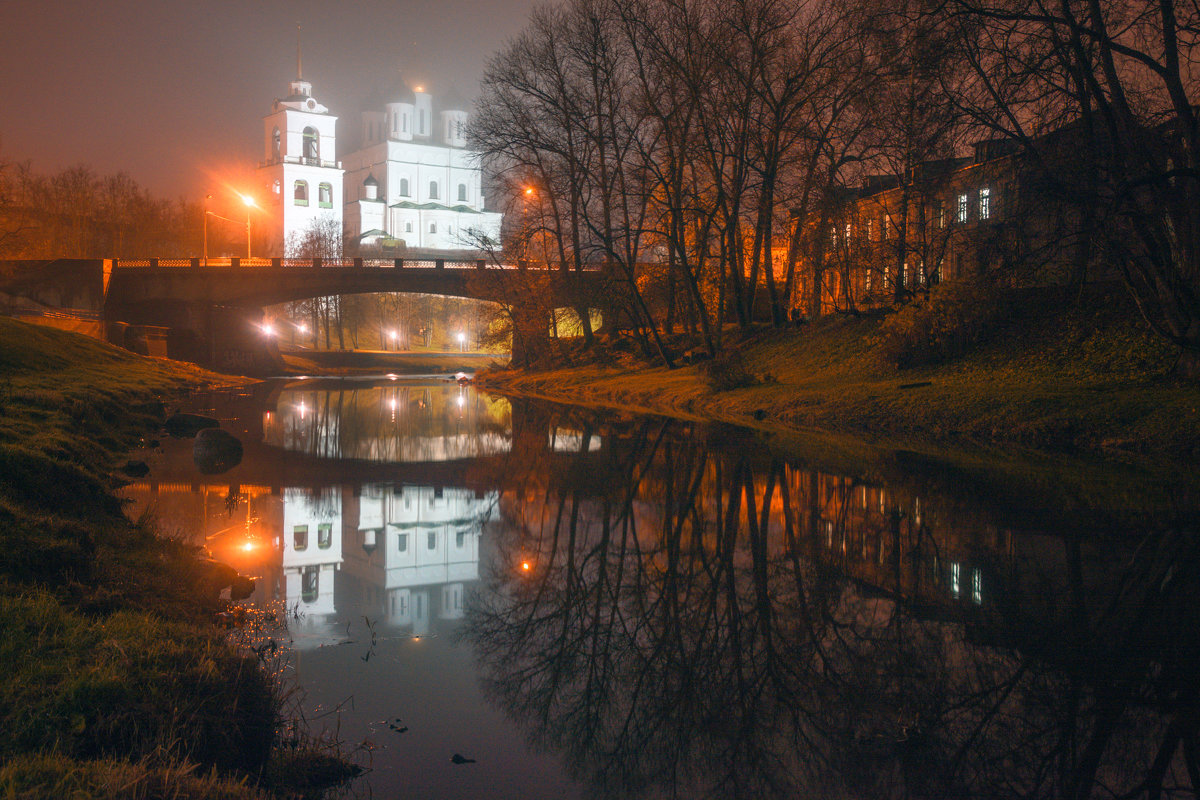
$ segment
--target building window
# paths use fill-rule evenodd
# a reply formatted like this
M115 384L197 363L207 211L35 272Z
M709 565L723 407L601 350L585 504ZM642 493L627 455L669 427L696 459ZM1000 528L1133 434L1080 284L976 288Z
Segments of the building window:
M429 226L429 234L437 234L437 227L436 223L431 222ZM432 497L431 499L431 506L432 504Z
M865 223L866 227L866 237L868 241L873 241L873 219L867 219Z
M301 601L305 603L312 603L316 601L319 595L319 568L316 566L308 566L304 568L302 576L301 597Z
M410 197L409 182L407 177L402 177L399 182L399 194L403 197Z
M298 206L308 206L308 186L306 181L299 180L294 183L294 204Z
M429 199L434 200L439 199L438 185L436 181L431 181L429 185Z
M294 550L298 551L303 551L307 549L308 539L308 525L296 525L293 530L293 542Z
M319 135L316 129L312 127L306 127L303 131L303 147L302 151L304 159L319 160Z
M968 219L969 210L968 195L964 193L958 195L958 208L956 220L960 223L965 223Z
M465 544L465 532L461 531L456 531L456 547L461 550Z
M281 191L281 183L277 178L272 185L272 191L276 196L280 195Z
M324 183L319 184L319 194L318 199L320 208L332 208L332 188L330 183Z
M413 226L412 222L405 222L405 233L413 233Z
M398 535L398 551L402 553L407 552L408 546L408 534L402 534L404 533Z
M274 127L272 134L272 157L274 161L279 161L281 157L281 134L278 127Z
M427 549L431 551L436 549L437 543L437 534L434 532L429 532L427 535Z
M466 184L459 183L458 188L458 201L462 202L466 202L467 198L467 189Z
M320 523L318 526L318 549L330 549L332 542L332 523Z
M937 202L936 212L938 228L944 229L946 226L946 210L944 201L940 199Z
M408 132L408 127L407 122L408 118L407 114L401 114L401 130L404 134Z
M984 187L979 190L979 216L980 220L986 220L990 218L991 214L991 205L990 188Z
M845 225L845 241L848 247L851 241L852 231L852 225L848 221Z
M424 109L418 110L418 118L417 133L420 135L425 135L425 113Z
M890 234L889 229L891 225L891 219L890 214L885 214L881 221L881 237L883 241L889 239Z

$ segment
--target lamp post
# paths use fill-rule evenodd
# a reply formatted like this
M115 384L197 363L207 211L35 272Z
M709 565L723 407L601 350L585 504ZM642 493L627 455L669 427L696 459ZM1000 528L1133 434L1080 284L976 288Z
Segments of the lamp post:
M251 195L242 194L241 198L246 207L246 225L247 247L247 259L251 259L251 225L250 210L256 207L255 199Z
M207 206L208 201L213 197L210 193L204 197L203 231L203 262L205 267L208 267L207 222L210 211L209 213Z

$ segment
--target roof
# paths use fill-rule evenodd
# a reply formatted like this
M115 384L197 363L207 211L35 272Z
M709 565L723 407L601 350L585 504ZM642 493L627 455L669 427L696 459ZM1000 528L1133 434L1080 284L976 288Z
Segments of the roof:
M447 206L437 203L432 202L421 204L414 203L410 201L402 201L388 206L392 208L426 210L452 211L462 213L478 214L483 212L464 205Z

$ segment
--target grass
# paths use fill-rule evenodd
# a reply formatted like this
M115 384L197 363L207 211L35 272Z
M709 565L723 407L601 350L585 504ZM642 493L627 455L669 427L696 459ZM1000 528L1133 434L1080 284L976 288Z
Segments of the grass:
M0 631L0 731L0 797L70 797L241 798L274 796L259 777L271 773L282 754L273 748L280 707L280 690L255 657L235 648L211 620L221 604L206 591L197 550L127 520L113 492L121 483L113 476L128 449L156 434L171 396L198 385L232 380L183 364L139 357L84 337L0 318Z
M671 370L658 366L615 361L606 354L586 365L542 371L487 373L484 382L529 395L684 416L716 419L784 433L817 432L841 434L886 447L1020 447L1047 451L1147 457L1171 460L1191 459L1200 453L1200 387L1183 384L1169 375L1176 354L1144 325L1120 293L1099 291L1077 303L1053 292L1029 293L1010 299L1012 311L990 325L981 340L966 352L936 364L901 370L888 362L880 345L882 316L832 316L797 330L752 332L736 345L755 383L726 390L714 388L702 364Z

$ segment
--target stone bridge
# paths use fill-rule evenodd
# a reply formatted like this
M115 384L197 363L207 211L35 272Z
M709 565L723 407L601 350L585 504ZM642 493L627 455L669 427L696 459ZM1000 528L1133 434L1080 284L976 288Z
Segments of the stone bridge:
M0 261L0 291L57 309L69 309L100 316L109 339L123 345L131 327L144 338L150 329L150 350L234 372L267 372L279 366L276 344L260 334L264 306L322 296L385 292L428 293L502 303L512 310L516 331L513 356L517 362L548 338L550 307L598 308L607 327L615 321L614 284L608 271L596 269L579 272L528 268L523 263L494 265L484 261L385 259L189 259Z

